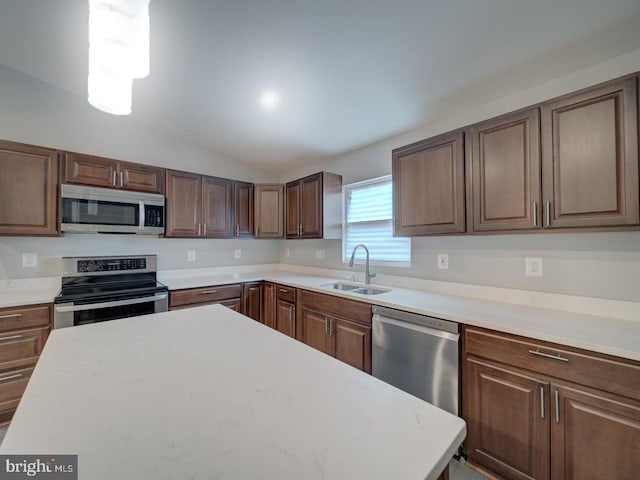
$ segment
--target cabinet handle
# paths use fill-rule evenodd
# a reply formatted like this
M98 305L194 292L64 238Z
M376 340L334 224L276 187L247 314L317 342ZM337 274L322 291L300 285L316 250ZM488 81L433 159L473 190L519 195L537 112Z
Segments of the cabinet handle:
M18 313L14 314L0 315L0 319L4 319L11 318L21 317L22 315L22 313Z
M123 187L124 185L123 176L123 172L120 172L120 187Z
M544 387L540 387L541 403L540 401L541 414L541 418L544 419L545 418L544 401Z
M16 379L21 377L24 375L21 373L19 374L15 374L3 377L0 378L0 382L8 380Z
M10 340L19 339L23 338L23 335L13 335L15 336L2 337L1 336L0 341Z
M283 293L289 293L289 290L285 289L280 289L280 292Z
M198 223L198 236L201 236L201 225L202 224Z
M206 223L203 223L203 236L206 236L207 234L207 227Z
M215 289L211 289L213 290L206 290L199 293L201 294L212 294L217 293L217 290Z
M325 333L328 337L329 333L329 325L330 319L327 317L325 317Z
M535 200L533 203L533 226L536 227L538 226L538 220L537 203Z
M551 208L551 203L552 202L548 201L546 203L546 226L548 227L550 226Z
M558 423L559 423L559 393L556 389L554 393L555 399L555 422Z
M333 322L332 318L329 318L329 336L332 336L333 334Z
M538 351L529 350L529 353L534 355L539 356L546 358L565 362L569 362L569 359L567 358L562 357L558 355L554 355Z
M116 187L117 185L117 173L115 170L113 173L113 186Z
M239 236L239 224L236 224L235 229L235 236Z
M303 226L304 225L300 224L300 237L303 237L304 233L303 230Z

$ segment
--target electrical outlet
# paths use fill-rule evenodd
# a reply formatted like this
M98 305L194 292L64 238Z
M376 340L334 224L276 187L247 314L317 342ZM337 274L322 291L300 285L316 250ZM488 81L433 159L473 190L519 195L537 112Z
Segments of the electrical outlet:
M285 258L290 258L291 253L289 248L286 248L285 251Z
M525 257L525 272L526 276L537 277L543 277L543 259L539 257Z
M187 261L190 262L195 262L196 260L196 251L192 250L189 250L187 253Z
M437 265L438 269L448 269L449 267L449 261L448 254L438 254L437 257Z
M241 259L242 257L242 251L241 249L237 249L234 251L234 255L235 259Z
M316 250L315 255L316 259L320 260L324 260L325 258L325 250Z
M22 256L22 266L25 267L31 268L32 267L37 267L38 265L38 257L37 253L23 253Z

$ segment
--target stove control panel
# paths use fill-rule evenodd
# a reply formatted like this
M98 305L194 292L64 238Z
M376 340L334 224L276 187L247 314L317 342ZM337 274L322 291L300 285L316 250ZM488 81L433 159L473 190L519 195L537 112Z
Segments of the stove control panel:
M103 259L81 260L77 260L77 272L80 273L104 272L121 271L126 271L145 270L147 267L146 258L112 258L110 259Z

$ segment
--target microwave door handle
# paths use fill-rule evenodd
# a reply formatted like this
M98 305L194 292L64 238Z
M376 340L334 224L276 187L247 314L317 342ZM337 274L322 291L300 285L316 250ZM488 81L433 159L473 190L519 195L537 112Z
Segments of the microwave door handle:
M145 222L145 204L143 201L139 201L139 228L140 230L144 230Z
M64 306L66 305L55 306L55 310L58 312L69 312L93 310L118 306L132 305L141 303L145 303L153 301L163 300L167 298L168 294L166 293L150 296L116 301L76 305L72 305Z

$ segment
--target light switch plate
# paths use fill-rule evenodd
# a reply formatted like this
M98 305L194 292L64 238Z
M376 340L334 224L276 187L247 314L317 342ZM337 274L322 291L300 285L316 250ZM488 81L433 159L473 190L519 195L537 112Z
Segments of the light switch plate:
M39 266L38 265L38 257L37 253L23 253L22 256L22 266L30 268Z
M535 277L543 277L543 259L539 257L525 257L525 272L526 276Z
M196 251L192 250L189 250L187 253L187 261L192 262L196 261Z
M438 269L448 269L449 267L449 261L448 254L438 254L437 257L437 263Z
M237 249L234 251L234 255L235 259L241 259L242 257L242 251L241 249Z

